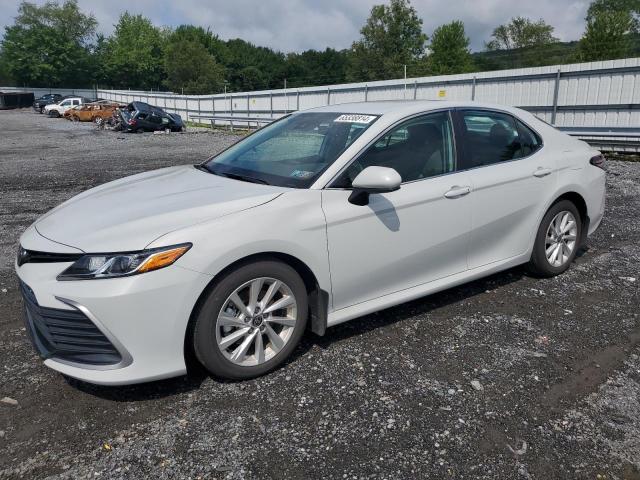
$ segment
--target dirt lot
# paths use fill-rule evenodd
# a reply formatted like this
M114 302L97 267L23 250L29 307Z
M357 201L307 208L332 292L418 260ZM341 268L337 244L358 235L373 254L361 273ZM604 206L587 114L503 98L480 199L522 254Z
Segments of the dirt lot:
M221 132L162 135L123 135L24 112L0 112L0 396L17 400L17 406L0 402L0 478L106 478L110 479L173 478L333 478L640 479L640 163L610 162L606 220L570 271L558 278L542 280L529 277L520 268L331 328L324 338L308 335L292 360L283 368L261 379L239 383L223 383L201 374L126 388L97 387L69 380L44 367L27 341L21 318L21 304L12 265L19 235L37 216L76 193L109 180L157 167L198 162L235 139Z

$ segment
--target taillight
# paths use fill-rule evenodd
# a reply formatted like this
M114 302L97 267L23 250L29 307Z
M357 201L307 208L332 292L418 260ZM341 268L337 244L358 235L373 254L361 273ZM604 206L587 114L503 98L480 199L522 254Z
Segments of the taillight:
M137 122L135 118L134 120L133 118L128 121L128 124L134 126L132 125L136 125Z
M601 154L599 155L593 156L590 160L590 164L597 167L602 169L606 169L606 162L605 157Z

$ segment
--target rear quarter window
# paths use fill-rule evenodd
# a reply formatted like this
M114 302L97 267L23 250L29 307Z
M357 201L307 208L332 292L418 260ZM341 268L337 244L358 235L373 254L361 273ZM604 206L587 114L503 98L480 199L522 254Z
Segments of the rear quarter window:
M521 157L528 156L534 153L542 147L542 141L539 135L530 128L520 121L516 119L516 123L519 135L519 139L521 147Z

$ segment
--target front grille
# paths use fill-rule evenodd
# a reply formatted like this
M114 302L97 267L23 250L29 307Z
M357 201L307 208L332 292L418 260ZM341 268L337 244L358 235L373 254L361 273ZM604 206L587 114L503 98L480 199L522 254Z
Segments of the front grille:
M28 263L51 263L58 262L62 263L67 262L74 262L83 256L83 254L69 253L56 253L44 252L29 250L19 247L18 256L17 260L18 266Z
M38 353L45 359L50 358L81 364L101 366L118 364L122 359L120 353L96 325L79 310L67 310L42 307L38 305L34 291L22 281L20 285L24 303L25 318L27 330Z

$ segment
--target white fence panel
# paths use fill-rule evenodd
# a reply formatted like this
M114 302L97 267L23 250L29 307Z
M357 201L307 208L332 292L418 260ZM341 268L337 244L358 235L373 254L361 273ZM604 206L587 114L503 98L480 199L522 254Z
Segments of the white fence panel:
M165 92L149 92L122 90L61 89L0 87L0 91L33 91L36 96L46 93L77 94L91 98L98 97L122 102L143 101L180 114L187 120L198 120L199 116L225 115L239 117L277 118L288 112L327 105L364 101L415 99L422 100L472 100L527 108L544 120L559 126L630 127L640 126L640 57L620 60L445 76L416 78L281 90L192 96L178 95Z

